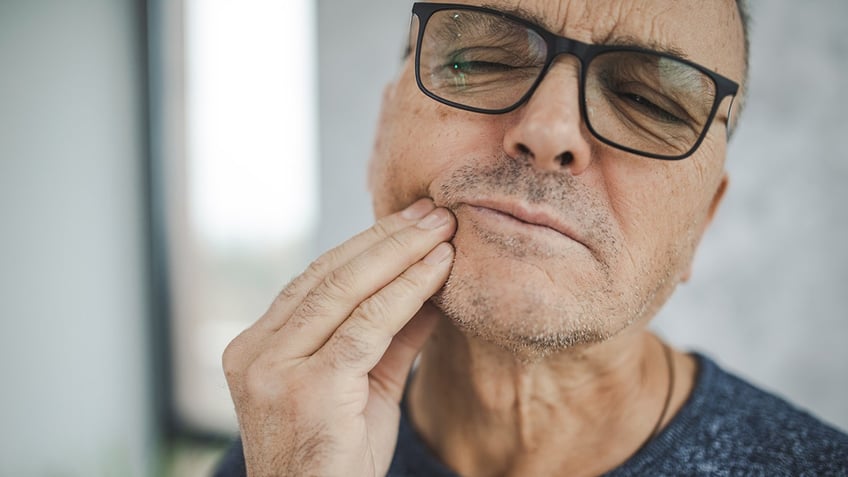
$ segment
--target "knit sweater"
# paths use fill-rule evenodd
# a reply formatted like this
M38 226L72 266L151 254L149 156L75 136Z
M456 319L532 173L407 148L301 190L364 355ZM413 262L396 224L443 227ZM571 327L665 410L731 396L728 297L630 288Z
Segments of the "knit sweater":
M848 436L774 395L762 390L723 370L706 356L694 354L699 366L694 388L686 403L662 431L639 451L620 466L605 475L609 477L650 476L839 476L848 477ZM387 476L392 477L459 477L432 454L415 431L405 411L401 415L397 448ZM216 477L245 477L243 450L239 440L226 453L215 474Z

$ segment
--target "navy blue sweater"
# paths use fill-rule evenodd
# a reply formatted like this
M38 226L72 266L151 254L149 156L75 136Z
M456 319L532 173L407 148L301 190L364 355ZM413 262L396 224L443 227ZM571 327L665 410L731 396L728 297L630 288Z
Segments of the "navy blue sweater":
M660 434L619 467L605 475L611 477L640 476L848 476L848 436L818 420L809 414L721 369L706 357L696 354L699 371L692 394L678 413ZM392 477L458 477L455 473L447 468L430 452L411 426L405 411L401 417L397 447L388 475ZM226 454L215 473L216 477L245 477L244 458L240 441L236 441Z

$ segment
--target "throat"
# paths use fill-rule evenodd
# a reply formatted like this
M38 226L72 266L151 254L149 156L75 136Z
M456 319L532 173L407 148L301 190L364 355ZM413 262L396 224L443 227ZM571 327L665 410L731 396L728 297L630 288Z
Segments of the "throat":
M532 409L533 398L531 390L532 386L530 379L527 375L518 373L514 376L515 382L516 395L515 404L515 413L516 425L520 438L521 450L524 452L534 453L538 450L541 439L539 426L535 422Z
M604 343L550 357L540 362L528 364L487 343L478 343L446 323L441 324L424 350L408 396L410 418L419 435L444 464L462 475L473 476L498 475L598 475L613 469L639 450L683 401L671 399L680 384L669 381L668 364L674 355L665 353L659 341L647 332L623 338L626 342Z

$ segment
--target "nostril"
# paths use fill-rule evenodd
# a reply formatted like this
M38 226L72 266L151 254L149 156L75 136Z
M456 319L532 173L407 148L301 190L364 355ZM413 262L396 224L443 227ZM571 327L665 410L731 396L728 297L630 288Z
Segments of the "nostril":
M521 154L526 155L530 155L530 150L526 145L518 143L517 148L518 150Z
M574 161L574 157L573 154L569 151L567 151L557 156L557 159L561 165L561 166L565 166L570 164Z

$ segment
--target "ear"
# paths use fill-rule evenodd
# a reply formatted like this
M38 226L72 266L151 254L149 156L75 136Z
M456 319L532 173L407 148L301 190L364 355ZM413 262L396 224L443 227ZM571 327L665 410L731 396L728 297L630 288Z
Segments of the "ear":
M712 223L716 212L725 194L729 181L728 173L725 171L711 201L709 209L706 216L697 232L696 246L700 241L709 225ZM691 260L686 270L681 277L681 282L685 282L689 280L692 274L692 263Z

